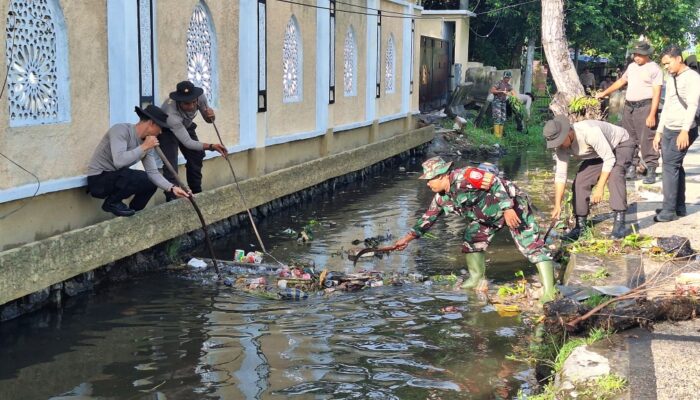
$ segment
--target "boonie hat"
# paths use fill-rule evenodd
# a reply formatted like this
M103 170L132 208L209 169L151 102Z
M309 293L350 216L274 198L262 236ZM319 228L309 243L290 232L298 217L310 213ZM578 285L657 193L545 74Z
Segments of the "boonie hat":
M422 163L423 173L418 179L430 180L449 171L449 170L453 162L447 162L439 156L437 156L429 159Z
M559 114L546 123L543 129L543 135L546 140L547 149L555 148L562 144L568 134L570 128L570 124L568 118Z
M167 119L168 115L164 111L158 107L154 105L148 105L144 110L137 106L136 105L135 110L140 119L146 118L152 121L162 128L169 128L167 123Z
M633 47L630 51L634 54L646 55L650 55L653 53L653 49L651 45L648 43L643 41L639 41L635 43Z
M176 86L176 91L170 93L169 96L171 99L177 102L188 102L192 101L196 99L204 93L203 89L195 86L192 82L188 81L180 81Z

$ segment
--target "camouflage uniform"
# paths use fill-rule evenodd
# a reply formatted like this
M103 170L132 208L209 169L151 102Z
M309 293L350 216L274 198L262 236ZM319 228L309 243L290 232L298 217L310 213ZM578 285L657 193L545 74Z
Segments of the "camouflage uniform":
M521 221L521 225L515 229L510 229L511 234L520 252L532 263L550 261L551 257L544 244L543 238L540 237L540 229L536 221L526 194L510 181L498 177L491 173L482 171L476 168L463 168L450 171L450 191L443 194L436 193L428 209L412 228L412 232L419 237L426 233L442 214L452 213L462 216L469 221L464 233L463 253L471 253L484 251L492 240L496 232L504 226L505 222L503 214L506 209L514 209Z
M492 103L492 113L493 123L497 125L504 125L507 118L506 110L507 108L507 95L505 94L499 93L494 95L494 99ZM500 91L504 90L509 92L513 90L512 85L501 80L493 86L495 89Z

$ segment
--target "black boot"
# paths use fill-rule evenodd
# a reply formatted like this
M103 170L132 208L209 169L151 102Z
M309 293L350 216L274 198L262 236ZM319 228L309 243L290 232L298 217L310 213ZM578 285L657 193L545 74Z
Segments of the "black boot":
M647 176L643 179L643 183L646 184L654 184L656 181L656 171L652 169L648 169L646 175Z
M587 222L587 216L576 216L575 221L575 225L573 229L572 229L566 234L562 236L562 239L568 241L576 241L580 236L585 231Z
M621 239L625 237L627 232L625 226L625 217L626 211L614 211L614 223L613 228L610 236L614 239Z
M627 170L625 176L626 180L636 180L637 178L637 173L636 168L634 165L630 165Z

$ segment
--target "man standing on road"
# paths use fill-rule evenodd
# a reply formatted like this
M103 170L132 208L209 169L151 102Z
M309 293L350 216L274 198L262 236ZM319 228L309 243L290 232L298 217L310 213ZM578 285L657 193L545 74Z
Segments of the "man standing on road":
M662 208L657 210L655 221L660 222L668 222L688 214L685 203L685 171L682 164L688 149L698 137L698 105L700 101L700 75L685 64L682 59L682 49L676 45L672 45L663 50L661 62L670 75L667 79L664 106L656 132L653 144L655 150L661 150L663 163L662 168L663 196L663 203Z
M158 171L152 149L159 145L157 137L161 132L161 128L166 127L167 115L158 107L150 105L144 109L134 108L141 121L136 124L121 123L111 127L99 143L88 166L88 191L93 197L105 199L101 209L117 216L130 216L144 208L158 187L169 193L174 197L186 197L191 194L169 182ZM145 172L128 168L139 161L143 163ZM128 206L121 201L133 195L133 199Z
M606 183L610 193L610 204L614 214L614 224L611 237L619 239L625 236L625 214L627 209L625 171L631 162L635 146L625 129L606 122L594 120L584 120L571 125L565 116L557 116L544 125L543 134L549 149L555 149L556 170L555 175L555 195L552 219L560 218L562 200L564 196L569 161L572 156L583 160L576 175L573 185L573 202L576 225L563 239L576 241L585 229L589 212L589 203L597 203L602 200Z
M597 94L596 98L601 99L627 85L622 121L622 125L628 133L640 151L646 167L646 176L642 183L653 184L656 180L656 170L658 166L659 154L653 147L654 129L657 125L656 116L660 100L663 81L663 74L660 68L655 62L651 61L650 56L653 52L651 46L645 42L637 42L632 50L634 62L629 65L623 75L607 89ZM637 178L637 167L640 161L639 152L635 151L632 162L627 171L626 179L633 180Z
M542 238L527 195L513 183L497 176L497 171L492 164L483 164L476 168L471 167L449 170L453 162L447 162L440 157L433 157L422 164L424 173L418 178L428 180L427 185L435 194L429 208L413 227L410 232L396 242L397 250L404 250L411 241L424 235L443 214L454 214L464 217L467 222L462 250L466 255L466 261L470 277L461 287L485 290L489 287L485 279L485 252L497 231L507 224L518 249L531 262L536 264L543 287L543 294L540 300L543 303L554 299L556 292L554 285L553 262Z
M196 132L197 124L193 122L199 110L206 122L213 123L215 116L213 109L210 109L202 88L197 87L189 81L182 81L176 85L176 91L170 93L169 99L164 102L162 106L163 111L168 114L167 125L160 139L162 151L177 173L178 166L178 147L186 160L186 171L187 183L193 193L198 193L202 191L202 169L205 150L216 151L225 156L228 154L226 148L220 144L207 144L199 141ZM177 182L168 169L163 174L171 182ZM171 193L165 192L166 200L170 201L174 198Z

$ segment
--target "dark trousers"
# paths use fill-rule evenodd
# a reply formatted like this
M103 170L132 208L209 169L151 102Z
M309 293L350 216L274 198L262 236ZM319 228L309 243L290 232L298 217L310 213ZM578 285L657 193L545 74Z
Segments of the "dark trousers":
M610 195L610 205L612 210L617 211L627 211L625 171L631 165L631 161L636 148L633 140L629 139L621 143L613 150L616 160L607 182L608 188ZM602 171L603 161L601 158L583 160L580 166L573 183L573 193L574 213L578 216L587 216L589 212L589 205L592 189L596 184Z
M138 170L133 170L129 168L123 168L116 171L104 171L100 175L88 176L88 192L95 198L105 199L105 203L111 204L119 202L133 195L134 196L129 206L133 210L138 211L144 209L157 188L149 179L146 172Z
M634 152L632 163L635 167L639 164L640 160L639 151L645 165L648 170L655 170L659 163L659 154L653 148L653 139L655 135L655 128L648 128L646 125L646 120L649 114L651 107L651 101L640 107L634 107L626 102L623 112L622 123L622 127L627 131L639 150Z
M680 132L676 130L671 130L664 128L661 142L662 162L663 209L669 211L676 211L685 207L685 172L682 164L688 148L680 152L676 144L676 140ZM698 126L689 130L689 141L691 146L698 136Z
M182 145L172 131L168 129L163 129L162 134L158 136L161 149L169 162L177 173L178 167L178 147L186 160L185 168L186 172L187 184L193 193L200 193L202 190L202 176L203 160L206 153L202 150L191 150ZM176 184L175 176L166 168L163 168L163 175L170 183ZM187 130L192 139L198 141L195 129L197 125L193 123ZM172 194L165 192L166 199L170 200L174 198Z

